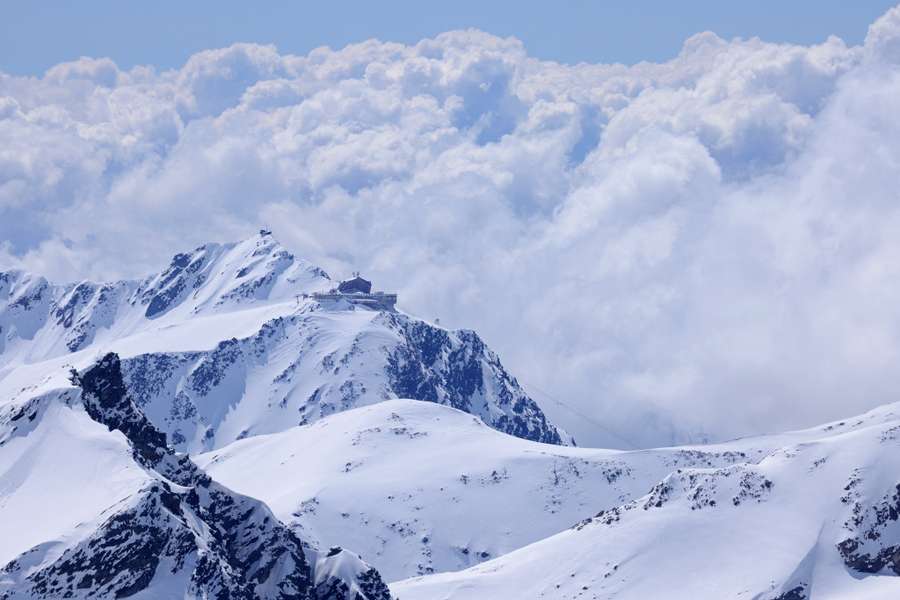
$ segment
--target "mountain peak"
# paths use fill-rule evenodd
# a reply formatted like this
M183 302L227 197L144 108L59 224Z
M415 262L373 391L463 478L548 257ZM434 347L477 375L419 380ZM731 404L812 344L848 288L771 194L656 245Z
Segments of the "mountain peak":
M111 352L84 372L73 371L72 382L80 391L83 408L93 421L121 434L131 449L133 460L144 469L137 490L109 506L92 524L80 523L78 535L65 536L59 542L37 545L3 567L0 598L117 597L181 597L260 598L270 600L351 600L344 590L354 590L353 600L390 600L390 594L377 571L359 560L343 571L309 561L299 535L279 520L262 501L238 494L214 481L187 456L174 453L164 434L153 426L129 395L122 378L119 357ZM62 494L79 495L79 490L62 490ZM121 446L103 449L108 454Z
M443 330L393 310L394 294L371 293L371 283L358 277L339 286L324 271L286 250L265 228L241 242L208 243L174 255L166 269L143 280L54 286L41 279L19 277L0 292L0 365L40 361L79 352L72 364L112 351L121 352L128 383L155 425L171 436L172 444L181 450L211 449L238 439L315 421L332 413L393 398L407 398L447 405L477 416L491 427L518 437L553 444L571 443L571 439L546 419L545 415L474 332ZM354 299L347 302L320 301L329 296Z
M154 320L183 304L190 313L249 303L287 301L303 293L325 289L331 280L326 272L304 260L297 258L280 244L268 230L264 230L240 242L223 244L211 243L200 246L191 252L176 254L165 270L142 281L134 295L134 301L146 306L145 317Z

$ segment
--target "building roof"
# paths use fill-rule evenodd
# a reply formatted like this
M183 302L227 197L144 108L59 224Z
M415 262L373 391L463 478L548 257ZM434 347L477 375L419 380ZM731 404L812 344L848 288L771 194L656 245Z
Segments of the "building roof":
M360 293L367 294L371 293L372 283L357 275L352 279L346 280L341 282L338 287L338 291L345 294L352 293Z

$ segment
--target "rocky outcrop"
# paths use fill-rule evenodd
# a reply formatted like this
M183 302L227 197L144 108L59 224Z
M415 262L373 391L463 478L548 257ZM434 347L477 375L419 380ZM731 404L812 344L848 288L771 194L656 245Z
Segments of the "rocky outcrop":
M498 430L523 439L553 444L571 443L569 439L548 421L541 409L524 391L518 383L504 368L496 354L488 348L476 333L468 330L450 331L399 314L383 313L377 319L389 329L397 333L400 342L388 352L386 370L390 388L396 397L423 400L440 403L479 416L484 422Z
M843 528L853 534L837 544L837 548L848 568L863 573L872 574L888 572L900 576L900 483L876 502L866 505L863 497L856 491L861 481L857 476L851 478L845 489L846 493L842 501L850 506L851 515L845 523Z
M138 281L57 285L20 271L0 272L0 367L17 361L32 362L126 341L131 355L123 364L127 383L138 405L175 448L193 452L209 450L249 435L273 432L314 421L334 413L388 399L407 398L438 403L474 414L495 429L523 439L553 444L573 444L572 439L554 426L474 331L443 329L399 312L344 302L317 302L315 293L335 287L326 272L289 253L265 230L237 244L209 243L174 256L165 270ZM195 320L222 318L237 326L228 334L213 326L194 327ZM160 332L175 345L193 352L166 352L167 344L157 342ZM223 426L223 421L239 414L241 422ZM203 340L194 339L196 330L203 330Z
M236 493L212 480L188 458L167 446L165 434L156 429L133 402L123 381L120 360L115 354L107 354L99 363L82 373L72 373L73 382L81 388L83 405L92 419L127 437L134 457L152 476L150 483L109 510L74 539L40 545L4 567L0 583L0 598L122 598L136 596L234 599L307 600L388 600L378 573L363 563L348 581L334 580L333 585L355 591L356 595L341 597L318 588L314 566L308 561L301 540L260 501Z
M331 414L389 399L407 398L438 403L473 414L495 429L524 439L553 444L570 443L570 438L550 423L539 407L504 368L497 357L473 331L448 331L398 313L370 311L366 309L331 312L311 303L301 307L296 315L276 318L264 324L256 334L247 338L222 340L212 351L144 354L123 361L124 376L137 401L178 449L193 452L215 449L242 437L279 431L318 420ZM225 422L245 418L240 425Z

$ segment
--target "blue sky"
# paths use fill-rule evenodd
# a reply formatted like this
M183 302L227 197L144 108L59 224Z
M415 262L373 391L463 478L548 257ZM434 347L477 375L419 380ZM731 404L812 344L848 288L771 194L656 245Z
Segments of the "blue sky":
M444 3L397 0L381 2L184 2L162 1L141 3L100 0L89 2L6 2L0 22L0 70L15 74L39 74L51 65L83 56L110 57L125 69L137 64L152 64L164 68L177 67L197 51L243 41L275 44L282 53L301 54L321 45L337 47L370 38L411 43L450 29L476 27L500 36L514 35L524 41L530 56L569 63L661 61L673 57L689 35L709 29L726 38L758 36L768 41L808 44L822 41L831 33L854 45L861 42L870 23L894 4L889 0L814 0L731 2L707 0L634 0L627 2L575 1L562 3L542 2L486 2L482 0L460 0Z

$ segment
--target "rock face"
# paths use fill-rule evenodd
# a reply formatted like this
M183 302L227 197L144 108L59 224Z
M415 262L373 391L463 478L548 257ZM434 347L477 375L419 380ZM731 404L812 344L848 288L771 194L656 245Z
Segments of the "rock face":
M379 317L383 326L397 334L401 341L387 355L387 372L390 388L395 397L420 399L439 403L479 416L484 422L498 430L523 439L552 444L570 443L557 428L550 424L537 404L524 392L515 379L506 372L496 354L489 349L475 332L466 330L450 332L404 316L387 313Z
M233 311L260 305L294 300L298 294L328 289L332 283L325 272L288 252L266 232L239 243L206 244L186 253L177 253L164 271L141 280L97 283L87 281L65 285L52 284L42 277L16 270L0 273L0 366L16 359L32 362L82 350L98 342L108 342L152 329L158 324L169 325L195 317Z
M185 455L179 455L166 444L166 437L149 422L129 396L122 377L118 356L109 354L82 374L73 373L73 381L80 388L83 406L92 419L127 438L134 459L151 475L149 481L136 493L108 509L93 526L67 540L39 545L5 566L0 581L0 598L82 598L169 597L237 599L386 600L390 598L378 573L359 560L328 578L330 586L319 587L314 566L307 560L301 540L259 501L236 493L215 482Z
M335 287L324 272L290 255L265 233L238 244L209 244L175 257L165 271L140 281L58 286L20 271L0 272L0 566L0 598L182 598L340 600L389 600L391 588L402 600L524 598L756 598L760 599L900 598L900 404L823 427L707 446L625 452L572 448L474 331L448 331L402 314L315 294Z
M446 330L400 313L336 301L318 302L308 294L333 289L334 283L325 272L292 255L264 231L238 244L207 244L187 253L176 254L165 271L142 280L57 286L22 272L0 273L0 367L64 357L97 356L112 350L122 355L125 381L140 408L176 449L193 452L210 450L250 435L275 432L317 420L333 413L393 398L408 398L438 403L474 414L498 430L528 440L565 445L573 440L553 425L475 332Z
M123 361L124 376L138 403L179 449L194 452L207 451L248 436L279 431L315 421L331 414L393 398L410 398L438 403L474 414L496 429L526 439L559 445L564 439L475 333L468 331L452 332L423 323L401 314L366 310L326 311L311 303L301 313L268 321L251 337L221 341L211 352L147 353Z
M846 530L854 534L836 545L847 567L861 573L874 574L885 572L900 575L900 519L900 482L877 501L867 505L864 500L856 491L858 480L852 477L846 488L847 493L841 500L851 506L851 516L845 523Z

